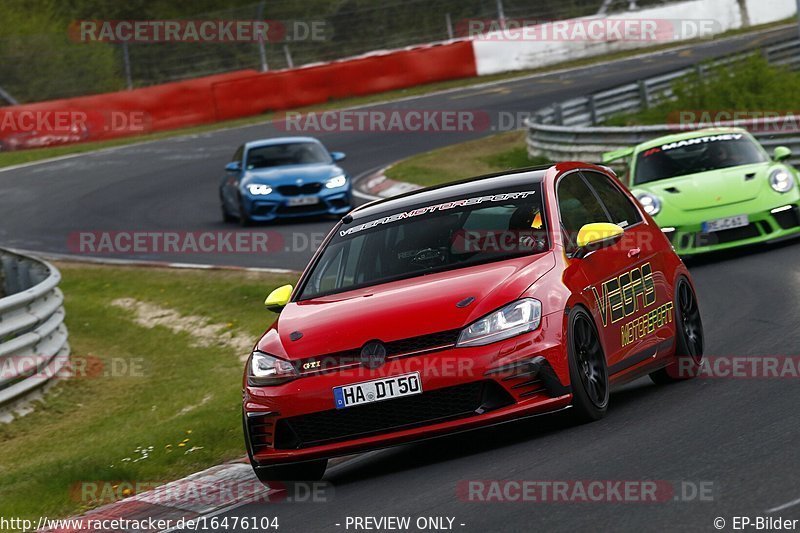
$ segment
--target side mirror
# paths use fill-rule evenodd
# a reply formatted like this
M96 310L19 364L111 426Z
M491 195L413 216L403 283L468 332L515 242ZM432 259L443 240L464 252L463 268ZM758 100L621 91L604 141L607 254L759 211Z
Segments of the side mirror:
M791 149L785 146L779 146L774 149L773 158L776 161L782 161L787 159L791 157L792 153Z
M236 172L241 171L241 166L240 162L236 161L228 163L225 167L226 172Z
M293 285L284 285L272 291L266 299L264 303L268 310L278 313L284 308L289 301L293 290Z
M619 241L624 233L624 229L618 225L609 223L591 223L583 226L579 231L577 238L577 243L578 249L575 256L581 258L586 256L591 252L614 244Z
M338 162L343 160L346 158L346 154L342 152L331 152L331 156L334 162Z

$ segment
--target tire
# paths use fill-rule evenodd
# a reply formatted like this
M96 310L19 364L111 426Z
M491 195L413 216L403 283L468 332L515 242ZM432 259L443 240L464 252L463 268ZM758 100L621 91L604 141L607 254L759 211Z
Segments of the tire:
M661 385L687 380L696 376L702 364L704 348L704 338L702 322L695 293L687 279L682 277L676 286L675 305L676 334L675 341L676 348L675 355L675 360L666 367L650 374L651 380L655 383Z
M224 200L220 197L221 210L223 222L227 223L231 223L236 221L238 218L230 214L226 208Z
M595 421L603 418L607 412L610 396L607 365L597 329L591 317L583 308L575 307L570 313L568 321L568 359L571 385L573 397L572 404L573 417L580 423Z
M239 197L239 214L238 219L240 227L248 227L252 225L252 222L248 216L243 206L241 197Z
M288 482L311 481L317 481L321 480L327 467L327 459L323 459L293 464L267 467L253 467L255 474L260 481L265 484L272 482Z

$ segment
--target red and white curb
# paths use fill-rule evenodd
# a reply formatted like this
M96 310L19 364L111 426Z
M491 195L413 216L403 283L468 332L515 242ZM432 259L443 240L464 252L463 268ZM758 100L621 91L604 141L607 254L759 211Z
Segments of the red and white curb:
M353 194L357 197L369 200L374 200L388 198L412 191L422 188L421 186L414 184L392 180L385 175L386 171L392 167L385 167L378 170L370 171L354 179L354 187Z

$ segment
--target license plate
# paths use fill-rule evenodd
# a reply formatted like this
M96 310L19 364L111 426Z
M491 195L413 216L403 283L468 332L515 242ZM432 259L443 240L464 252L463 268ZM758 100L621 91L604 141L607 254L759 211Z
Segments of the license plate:
M319 198L315 196L302 196L298 197L292 197L287 200L287 204L292 207L299 206L314 205L319 203Z
M333 390L336 408L341 409L353 406L418 394L422 393L421 381L419 372L399 376L374 380L335 388Z
M738 216L722 218L705 222L702 225L702 233L708 233L730 229L747 226L749 223L749 219L747 215L740 215Z

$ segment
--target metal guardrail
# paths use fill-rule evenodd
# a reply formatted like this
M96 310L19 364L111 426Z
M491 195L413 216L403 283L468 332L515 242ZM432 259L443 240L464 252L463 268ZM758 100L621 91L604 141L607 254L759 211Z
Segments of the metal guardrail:
M535 112L527 122L528 131L527 140L528 153L533 157L543 156L555 161L566 160L600 161L604 152L632 146L660 136L689 130L686 125L670 124L643 126L601 126L610 117L640 111L671 97L675 81L697 72L710 71L742 60L757 50L721 58L716 61L678 70L581 97L557 103ZM783 132L779 126L785 123L787 117L772 119L731 121L723 124L748 128L768 151L777 146L788 146L793 152L790 164L800 164L800 131L796 128L788 128ZM761 48L760 52L772 65L780 65L795 70L800 70L800 40L793 39ZM799 116L794 124L800 124Z
M2 292L0 299L0 407L14 400L20 399L48 383L63 370L68 361L70 351L67 332L64 322L63 294L58 287L61 277L59 271L49 263L5 250L0 248L0 257Z

